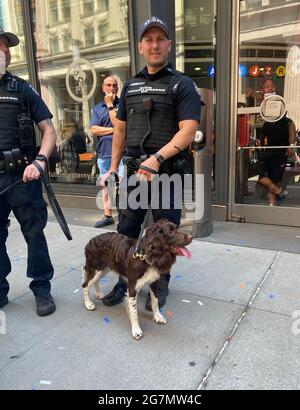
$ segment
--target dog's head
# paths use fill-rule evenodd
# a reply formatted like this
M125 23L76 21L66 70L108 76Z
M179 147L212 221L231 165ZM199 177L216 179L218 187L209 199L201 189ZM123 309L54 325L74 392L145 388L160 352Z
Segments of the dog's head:
M161 219L150 226L147 230L143 241L145 254L146 254L151 263L161 270L167 272L175 261L176 256L186 256L190 259L191 255L189 250L184 247L192 242L192 236L191 234L180 231L175 224L165 219Z

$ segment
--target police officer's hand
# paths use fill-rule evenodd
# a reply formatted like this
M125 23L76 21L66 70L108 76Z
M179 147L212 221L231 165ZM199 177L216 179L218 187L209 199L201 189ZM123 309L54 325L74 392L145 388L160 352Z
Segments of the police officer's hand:
M154 173L152 173L144 169L139 169L136 174L139 179L143 180L147 179L147 181L151 181L156 176L154 175L158 172L160 164L159 163L155 157L152 156L140 164L141 165L154 171Z
M34 180L36 180L40 178L40 173L37 168L34 164L29 164L25 169L23 175L23 182L28 182ZM37 161L37 162L45 171L45 166L46 166L44 161Z

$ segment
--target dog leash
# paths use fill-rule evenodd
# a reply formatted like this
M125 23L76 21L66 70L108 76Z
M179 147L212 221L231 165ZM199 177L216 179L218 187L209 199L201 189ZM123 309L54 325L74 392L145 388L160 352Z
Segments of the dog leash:
M137 242L134 249L133 258L139 258L144 261L146 261L150 266L151 264L147 259L146 255L140 253L140 247L143 235L149 220L150 214L152 209L152 205L154 202L155 198L155 194L153 194L149 207L145 215L143 223L141 227L141 228Z
M22 178L18 180L6 188L0 192L0 196L12 188L16 185L23 181L23 178Z
M49 202L51 208L57 221L66 237L69 241L72 240L72 236L64 216L59 204L56 198L52 188L49 181L47 174L39 164L35 161L31 162L33 163L40 173L40 176L45 188ZM46 164L46 168L48 166L47 162Z

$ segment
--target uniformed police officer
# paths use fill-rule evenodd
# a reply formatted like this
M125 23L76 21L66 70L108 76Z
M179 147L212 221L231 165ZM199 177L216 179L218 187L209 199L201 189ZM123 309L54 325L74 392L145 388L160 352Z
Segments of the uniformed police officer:
M116 124L114 129L111 167L109 172L116 172L124 149L127 157L145 159L140 163L137 176L143 175L150 181L154 173L165 173L169 175L176 173L182 174L186 172L186 148L192 143L199 124L201 100L194 82L182 73L175 70L173 66L168 63L168 55L171 49L171 44L168 27L164 21L154 15L143 23L140 30L138 48L146 63L146 67L133 78L126 83L122 91ZM146 209L137 209L133 210L128 207L125 211L120 209L118 232L137 239L146 213ZM182 211L174 206L174 193L171 189L170 209L152 209L154 221L164 217L179 226ZM120 276L119 281L112 291L104 297L103 303L107 305L114 305L122 301L126 287ZM161 277L158 286L158 301L161 308L165 303L168 292L169 272ZM146 308L151 311L150 295L147 296ZM146 153L148 158L140 156ZM127 193L132 189L127 186Z
M43 233L47 220L47 213L46 204L42 195L42 189L39 170L31 162L35 159L40 166L45 169L45 162L50 155L55 145L56 139L56 134L51 121L52 115L36 91L24 80L6 71L11 61L10 48L18 45L19 41L17 36L0 28L0 66L2 60L2 69L0 75L0 192L9 187L23 177L22 181L0 196L0 309L8 303L9 284L7 278L11 270L11 264L6 249L5 243L8 235L9 215L12 210L19 223L28 248L27 276L31 278L30 288L33 292L36 299L36 307L38 316L45 316L54 312L56 308L54 301L50 293L50 280L53 276L53 267L50 260L46 240ZM37 157L33 121L38 125L42 135L42 143Z

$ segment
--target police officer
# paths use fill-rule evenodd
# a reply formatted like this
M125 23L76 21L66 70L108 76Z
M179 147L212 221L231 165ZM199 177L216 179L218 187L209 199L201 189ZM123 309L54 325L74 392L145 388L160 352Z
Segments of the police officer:
M27 276L31 278L30 288L33 292L36 300L36 307L38 316L45 316L54 312L56 308L55 303L50 293L50 280L53 276L53 267L50 260L46 240L43 233L47 220L47 213L46 204L43 198L40 174L35 165L31 163L34 159L45 170L46 162L55 146L56 134L51 121L52 115L36 91L24 80L10 73L6 69L11 62L10 47L18 46L19 40L15 34L4 31L0 26L0 65L2 64L0 76L0 192L9 187L20 179L24 179L0 196L0 309L8 303L9 284L7 278L11 270L11 264L6 249L5 243L8 235L9 215L12 210L19 223L28 248ZM37 156L36 149L33 121L38 125L42 135L42 143Z
M172 64L168 63L168 55L171 49L171 42L168 28L165 22L154 15L143 23L140 30L138 48L146 63L146 67L126 83L122 91L116 124L114 129L111 167L109 172L116 172L122 153L125 147L126 156L141 160L137 173L138 177L144 176L149 182L153 177L154 173L165 173L169 175L186 172L185 150L193 140L199 124L201 100L194 82L182 73L175 70ZM128 207L125 211L120 209L119 216L118 232L137 239L146 213L146 209L137 209L133 210ZM181 209L174 207L174 194L171 190L170 209L152 209L154 222L163 217L173 222L178 226L180 223ZM119 281L112 291L102 299L104 304L113 305L121 302L127 287L120 277ZM158 286L158 300L160 308L166 303L170 273L161 276ZM147 296L146 308L151 311L150 295ZM126 192L131 192L129 185Z

